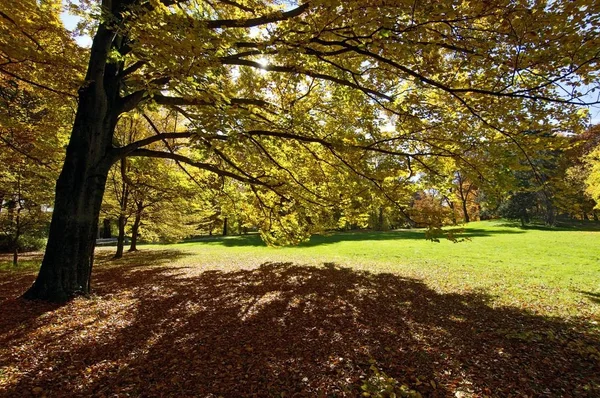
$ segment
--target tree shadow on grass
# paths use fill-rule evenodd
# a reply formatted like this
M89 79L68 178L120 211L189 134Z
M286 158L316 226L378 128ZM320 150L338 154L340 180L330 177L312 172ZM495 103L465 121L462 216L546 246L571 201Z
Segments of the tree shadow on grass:
M558 232L580 231L595 232L600 232L600 223L593 221L581 221L573 220L568 222L560 221L553 226L538 222L531 223L527 224L523 227L520 222L514 221L506 221L498 225L502 227L515 228L521 230L553 231Z
M419 280L403 278L393 274L358 271L333 264L314 267L283 263L266 263L254 269L225 272L213 270L201 272L185 267L99 267L96 273L96 295L91 299L78 299L41 319L23 320L23 334L0 334L0 394L7 396L29 396L39 386L47 396L131 396L278 397L360 396L360 386L372 376L371 363L394 379L427 396L454 396L460 390L464 396L594 396L600 383L599 336L585 329L585 325L532 315L513 308L493 308L485 294L445 294L434 291Z
M596 303L600 304L600 293L589 292L585 291L578 291L578 293L580 293L593 302Z
M424 230L397 230L384 232L374 231L338 232L330 234L320 235L313 235L309 241L299 244L298 247L311 247L337 243L342 242L365 241L390 241L413 240L428 240ZM504 229L487 230L480 228L470 228L454 228L446 229L447 232L452 232L457 239L471 239L485 237L490 237L502 234L520 234L525 233L521 230L508 228ZM227 247L242 246L266 246L258 235L243 235L231 237L213 238L206 241L195 241L200 244L206 243L213 244L219 244ZM445 239L444 235L440 235L438 239Z

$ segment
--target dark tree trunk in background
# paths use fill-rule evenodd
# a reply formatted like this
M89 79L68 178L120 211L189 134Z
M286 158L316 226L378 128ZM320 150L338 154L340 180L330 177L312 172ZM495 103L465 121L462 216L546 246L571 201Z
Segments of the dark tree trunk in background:
M384 211L383 206L381 206L379 207L378 218L378 230L382 231L385 229L384 226Z
M228 233L228 219L229 218L225 217L223 223L223 236L226 236Z
M108 239L112 237L111 230L111 223L110 219L104 219L103 222L102 234L102 238Z
M122 181L122 187L120 201L120 214L118 220L118 230L117 249L115 254L114 259L122 258L124 249L125 237L125 229L127 221L126 212L127 212L129 197L129 186L127 182L126 169L126 159L122 158L121 161L120 166Z
M118 116L123 110L123 104L119 95L120 87L119 74L122 70L122 63L107 63L108 55L113 46L119 48L122 44L117 36L101 22L93 41L85 82L80 89L78 107L63 167L56 186L55 201L46 250L38 276L34 283L23 296L28 299L39 299L51 301L64 301L76 295L89 293L91 270L101 203L109 169L116 158L112 146L112 140ZM117 17L128 1L113 0L103 2Z
M11 223L12 222L14 221L14 217L17 204L16 200L14 198L10 198L7 202L6 206L7 208L8 215L8 219Z
M134 223L132 227L131 242L130 249L127 251L132 252L137 251L137 241L139 233L139 228L140 226L142 213L144 208L143 206L143 202L138 202L137 204Z
M464 217L464 221L465 223L469 223L470 222L470 218L468 212L466 200L463 200L462 202L462 206Z
M599 220L598 215L595 209L594 211L593 209L592 214L593 218L595 222L598 222Z
M124 215L120 215L118 219L118 229L117 248L116 252L113 258L116 259L122 258L124 250L125 236L126 218Z
M467 203L469 194L472 188L472 184L469 184L468 189L467 187L465 191L464 183L465 185L465 180L463 176L460 172L457 172L458 190L460 196L461 204L463 212L464 220L465 224L470 222L470 217L468 213Z
M15 224L15 230L13 244L13 266L17 267L18 263L19 249L19 244L21 233L21 217L20 215L22 208L19 206L16 211Z

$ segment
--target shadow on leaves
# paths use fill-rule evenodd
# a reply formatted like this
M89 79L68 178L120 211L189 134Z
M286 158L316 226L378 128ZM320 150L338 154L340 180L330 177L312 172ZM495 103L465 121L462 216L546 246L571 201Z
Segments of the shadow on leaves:
M600 378L599 337L581 325L529 314L513 308L494 308L485 294L442 294L419 281L392 274L358 271L329 263L317 268L287 263L265 263L256 268L231 272L180 267L136 266L132 263L124 267L98 266L95 278L96 293L92 299L81 298L42 317L21 320L23 327L1 334L0 347L13 355L0 355L0 382L6 396L28 396L38 387L47 395L92 396L126 395L143 396L199 396L208 397L275 396L359 396L362 383L370 377L372 363L398 382L427 396L453 396L459 391L465 396L583 396L596 394Z

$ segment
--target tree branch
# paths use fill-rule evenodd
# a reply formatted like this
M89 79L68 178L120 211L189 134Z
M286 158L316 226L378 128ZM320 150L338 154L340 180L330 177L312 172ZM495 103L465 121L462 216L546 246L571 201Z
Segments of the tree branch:
M138 141L136 141L125 146L114 149L116 159L125 157L130 155L129 154L133 151L137 149L151 144L155 142L161 141L166 139L170 139L187 138L191 137L194 133L187 131L189 132L181 132L159 133L157 135L148 137Z
M310 3L308 2L286 12L275 12L271 14L260 17L247 19L228 19L207 21L208 28L213 29L226 28L233 27L248 28L267 24L287 20L300 15L306 11L309 7Z
M225 170L220 169L213 165L208 163L194 161L187 157L179 154L139 148L129 153L128 156L135 157L147 157L169 159L181 162L192 166L201 169L214 173L221 176L227 177L246 183L253 185L258 185L270 187L268 184L253 177L247 178Z
M378 97L383 98L389 101L394 101L393 97L382 93L372 89L367 88L355 83L343 79L309 70L304 70L300 68L293 66L265 65L249 60L225 57L220 60L225 65L230 65L247 66L266 71L288 73L295 73L300 74L314 78L330 81L338 84L362 91L362 92L374 95Z

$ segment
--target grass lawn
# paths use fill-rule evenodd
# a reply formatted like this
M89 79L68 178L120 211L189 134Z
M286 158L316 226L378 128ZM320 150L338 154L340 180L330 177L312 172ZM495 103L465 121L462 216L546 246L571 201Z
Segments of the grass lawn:
M412 231L339 233L328 236L315 236L309 241L297 247L270 248L265 246L257 235L227 237L170 246L142 246L152 250L173 249L181 252L181 256L172 262L177 265L197 267L202 270L230 270L254 268L266 262L290 262L298 264L319 265L330 263L359 270L396 273L403 276L422 280L433 289L445 292L465 292L478 291L489 295L495 304L515 306L547 315L600 318L600 228L592 225L584 230L572 228L536 228L524 229L503 221L471 222L460 236L467 239L457 244L442 238L439 243L426 240L422 231Z
M283 397L354 396L392 389L399 396L469 397L474 396L600 396L600 264L600 229L589 223L587 228L520 228L501 221L469 223L462 236L469 239L458 243L426 241L421 231L343 233L316 237L298 247L267 248L256 235L210 239L175 245L147 245L117 261L110 260L111 248L98 248L93 281L95 295L62 305L26 302L16 297L33 281L38 255L26 256L23 268L11 269L8 256L0 258L0 371L0 395L13 396L122 396Z

